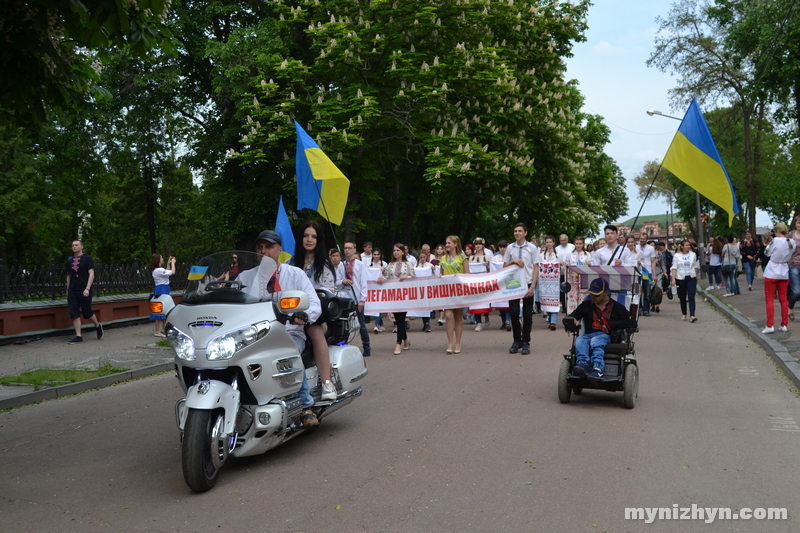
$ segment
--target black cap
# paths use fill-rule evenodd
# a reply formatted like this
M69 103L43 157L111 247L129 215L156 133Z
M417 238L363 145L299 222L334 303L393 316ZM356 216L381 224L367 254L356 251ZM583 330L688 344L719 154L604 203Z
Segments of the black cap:
M263 240L268 242L277 244L282 245L281 239L278 233L272 230L263 230L259 235L256 240L256 242Z

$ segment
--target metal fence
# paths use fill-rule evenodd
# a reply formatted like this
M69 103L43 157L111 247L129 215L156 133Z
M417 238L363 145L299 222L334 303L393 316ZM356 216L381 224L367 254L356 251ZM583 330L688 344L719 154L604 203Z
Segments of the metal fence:
M61 263L52 262L46 266L17 266L7 267L0 259L0 304L5 303L66 299L66 281L67 271ZM109 265L95 263L95 280L92 286L93 297L138 293L151 293L154 287L152 275L147 264L131 263L133 264ZM190 263L177 263L170 284L171 290L185 290Z

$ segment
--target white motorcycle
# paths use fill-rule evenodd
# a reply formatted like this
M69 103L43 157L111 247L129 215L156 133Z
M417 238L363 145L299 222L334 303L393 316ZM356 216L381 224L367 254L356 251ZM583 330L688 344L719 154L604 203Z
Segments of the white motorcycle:
M296 345L285 327L290 314L308 310L309 296L303 291L281 291L279 302L272 298L272 283L265 292L257 280L272 280L277 267L274 260L249 252L220 252L202 259L189 275L192 279L180 303L167 314L165 332L175 355L175 373L187 395L175 405L177 424L181 431L182 470L186 483L193 491L204 492L215 486L220 469L229 457L241 457L263 453L306 431L300 419L302 407L299 395L305 365L307 382L315 402L313 409L319 420L360 396L368 372L360 348L348 344L359 329L354 300L320 290L322 315L328 326L326 337L330 346L331 378L337 389L337 398L332 401L320 401L321 389L309 341L303 354L298 353ZM230 260L232 253L238 254L238 270L231 270Z

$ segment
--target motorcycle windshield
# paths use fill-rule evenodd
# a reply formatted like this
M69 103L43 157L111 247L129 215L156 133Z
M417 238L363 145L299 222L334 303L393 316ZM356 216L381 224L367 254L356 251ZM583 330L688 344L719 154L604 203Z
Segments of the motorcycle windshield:
M274 280L273 276L277 269L277 264L273 259L252 252L238 251L225 251L206 256L192 265L188 276L189 282L182 299L182 304L191 305L214 303L227 303L248 304L271 300L272 296Z

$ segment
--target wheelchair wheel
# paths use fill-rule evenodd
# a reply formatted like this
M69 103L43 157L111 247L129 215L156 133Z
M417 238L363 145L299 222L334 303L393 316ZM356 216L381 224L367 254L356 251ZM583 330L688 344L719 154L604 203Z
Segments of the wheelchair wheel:
M560 403L567 403L570 401L571 391L571 387L567 379L570 372L570 362L566 359L562 361L559 372L558 389L558 395Z
M624 406L628 409L634 409L638 393L638 366L635 364L628 364L625 369L623 386L624 400Z

